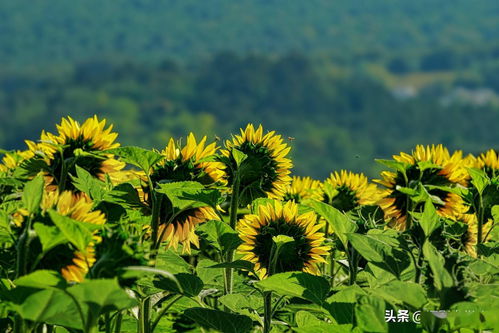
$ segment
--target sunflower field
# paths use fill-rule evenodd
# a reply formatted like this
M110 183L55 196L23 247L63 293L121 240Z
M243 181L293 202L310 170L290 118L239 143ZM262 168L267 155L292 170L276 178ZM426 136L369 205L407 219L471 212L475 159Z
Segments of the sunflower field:
M169 139L162 151L120 145L110 125L96 116L81 123L64 117L54 133L43 131L38 141L26 141L26 151L1 151L0 180L0 332L107 332L266 332L492 332L499 327L499 237L499 156L493 149L476 156L450 151L441 145L417 146L409 153L403 152L388 160L377 160L385 170L372 182L364 175L343 170L334 172L324 181L291 175L290 145L281 135L250 124L223 142L189 134L183 139Z

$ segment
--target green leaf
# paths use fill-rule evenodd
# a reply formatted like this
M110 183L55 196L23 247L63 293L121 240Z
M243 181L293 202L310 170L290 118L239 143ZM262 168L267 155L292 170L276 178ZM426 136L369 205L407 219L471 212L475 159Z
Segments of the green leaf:
M357 285L351 285L353 286L343 287L333 295L327 298L326 303L324 307L328 310L331 315L338 324L345 324L352 323L354 319L354 307L356 303L359 296L363 295L367 295L365 291Z
M393 231L388 231L371 230L367 235L355 234L351 233L346 236L357 252L368 261L385 270L392 273L394 276L399 277L402 272L410 263L408 255L400 249L400 244L397 238L393 237Z
M263 312L263 301L262 297L257 296L253 295L246 295L234 293L232 294L225 295L219 298L220 303L225 306L230 310L237 313L247 315L256 321L260 320L260 315L259 317L258 312Z
M147 275L156 275L160 276L164 279L170 280L175 286L175 290L181 293L183 289L175 275L168 271L152 267L144 266L129 266L124 268L124 270L132 274L125 274L126 279L127 278L140 276Z
M365 332L387 332L387 324L384 319L385 311L385 302L381 298L373 296L361 296L355 306L355 316L357 324L360 329Z
M408 165L407 163L399 162L394 160L376 159L375 160L376 162L381 164L391 169L399 172L405 175Z
M283 296L297 297L308 300L319 305L323 304L326 298L330 288L329 283L325 278L302 272L286 272L273 275L254 284L263 291L273 291Z
M295 320L298 327L292 329L296 332L305 333L314 333L318 332L331 333L350 333L351 331L352 325L340 325L326 322L317 318L311 313L307 311L298 311L295 315Z
M218 263L212 260L208 259L203 259L198 262L196 268L196 272L203 282L204 282L205 286L208 285L215 288L223 288L223 275L224 271L223 268L210 268Z
M350 218L335 208L322 202L314 201L310 202L310 206L316 211L316 213L324 217L340 240L345 248L347 248L347 234L355 232L357 229L357 225L350 220Z
M37 176L32 180L26 183L22 196L22 203L25 209L27 209L30 213L34 213L36 211L40 208L40 204L43 196L44 184L45 186L44 178L41 176Z
M170 272L173 274L182 273L190 273L194 268L188 263L180 256L171 249L167 249L165 250L161 250L157 257L156 264L156 268L159 269Z
M493 220L495 224L499 224L499 205L495 205L491 207L491 212L493 219Z
M490 182L489 178L487 176L484 171L479 169L473 168L468 168L468 172L472 179L471 182L475 187L479 193L479 194L483 193L483 192L485 188Z
M469 329L479 330L484 328L481 319L481 309L479 305L469 302L461 302L452 305L447 317L447 321L449 322L450 326L453 330L458 330L462 328Z
M184 295L188 297L195 297L200 293L203 288L204 284L200 278L192 274L183 273L179 273L175 275L177 283L171 279L162 277L154 281L154 286L160 289L171 292Z
M59 229L69 242L70 242L80 250L82 251L86 249L88 245L92 240L92 234L91 230L96 228L100 228L100 226L82 222L77 221L65 216L59 214L53 210L48 211L50 217L53 222Z
M217 220L213 220L202 224L196 230L201 233L216 249L220 250L224 254L236 249L242 242L238 235L238 233L234 230L226 223L222 221Z
M10 226L9 218L8 214L4 211L0 209L0 244L4 244L10 241L13 241L11 237L12 233Z
M237 166L239 167L243 161L244 162L246 160L247 156L246 154L239 150L234 148L234 149L231 150L232 155L235 161Z
M404 305L409 306L413 308L418 309L422 308L427 302L426 293L422 286L418 284L411 282L393 281L389 283L378 288L373 290L378 296L383 297L387 301L393 304L399 304L404 303Z
M47 289L32 293L24 299L20 303L13 306L15 310L23 319L35 322L45 322L51 324L56 324L78 329L82 327L81 320L74 302L69 296L62 291L55 289Z
M192 181L186 181L182 182L176 182L164 184L159 184L160 188L155 191L165 194L172 203L175 208L179 210L183 210L188 208L192 208L206 206L215 207L219 202L221 195L219 191L214 189L207 189L200 183Z
M444 268L445 261L444 257L440 254L434 246L427 240L423 246L423 253L426 261L428 261L431 270L433 274L433 278L435 287L440 291L444 290L443 289L452 287L454 283L452 277L448 271Z
M469 264L469 268L474 274L479 275L485 275L494 276L498 274L499 274L499 266L496 262L477 259L474 260L474 261Z
M427 200L425 203L423 214L421 215L420 224L427 238L431 235L433 231L437 229L440 225L440 219L436 213L436 210L431 200Z
M66 236L60 231L60 229L54 226L48 226L41 223L35 223L33 227L35 231L39 238L42 245L42 251L45 253L56 246L65 243L67 240Z
M122 206L127 209L141 208L145 206L140 199L137 191L132 184L128 183L124 183L118 185L115 187L103 197L103 200L107 202L118 204Z
M130 146L128 147L121 147L113 149L107 150L106 149L105 153L113 154L120 157L125 162L136 166L142 169L146 174L150 174L150 169L157 163L164 158L162 155L156 152L144 149L139 147Z
M21 182L21 181L11 177L7 177L9 178L0 178L0 186L20 187L22 186L23 182Z
M96 323L99 316L107 312L131 308L137 304L136 300L130 297L119 285L116 279L97 279L93 280L87 280L81 283L67 289L67 292L74 296L79 303L83 305L83 310L86 314L85 318L91 318L90 321Z
M94 177L86 170L77 165L76 166L76 176L71 176L72 180L72 184L79 190L85 193L89 194L92 200L96 202L95 205L102 200L106 191L104 182Z
M38 270L32 273L21 277L15 280L14 283L17 286L29 287L43 289L51 287L61 289L65 288L68 285L64 279L58 272L49 270Z
M295 320L298 327L304 327L316 325L319 325L324 322L320 320L315 316L311 313L307 311L298 311L295 315Z
M217 310L202 308L190 308L185 311L184 315L194 321L201 326L208 329L212 329L226 333L240 333L249 332L252 328L252 321L250 317L242 315L229 313Z
M397 185L396 188L397 191L410 196L414 196L418 195L418 190L413 188L405 187Z
M319 324L307 326L297 327L299 328L293 328L293 331L300 333L349 333L353 332L351 324L343 325L332 324L324 322L320 322Z

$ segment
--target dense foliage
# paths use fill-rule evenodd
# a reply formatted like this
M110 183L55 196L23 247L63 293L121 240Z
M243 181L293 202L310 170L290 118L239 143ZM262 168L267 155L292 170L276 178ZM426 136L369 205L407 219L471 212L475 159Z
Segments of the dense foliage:
M166 139L160 151L120 145L110 125L94 116L80 123L67 116L53 131L44 131L36 141L26 141L25 150L4 152L0 172L0 330L7 332L135 332L214 331L241 333L248 332L469 332L498 329L499 228L499 156L494 150L475 156L447 150L443 145L417 146L411 151L378 161L384 170L374 184L364 175L343 170L334 172L324 182L291 175L290 146L280 134L250 124L226 140L223 146L192 133L182 140Z
M384 57L394 51L405 50L406 56L412 53L428 55L421 65L427 69L435 69L435 65L447 67L456 65L452 50L496 42L499 31L497 23L498 3L493 0L467 1L431 0L409 1L386 0L372 1L340 1L316 0L305 2L297 0L280 1L276 0L218 0L201 2L194 0L128 0L105 2L94 0L67 1L59 0L47 2L41 1L3 1L0 5L0 61L3 66L38 66L68 64L88 59L105 57L150 60L160 60L167 56L179 60L207 57L219 51L231 50L236 52L281 53L296 50L306 50L311 53L335 54L346 61Z

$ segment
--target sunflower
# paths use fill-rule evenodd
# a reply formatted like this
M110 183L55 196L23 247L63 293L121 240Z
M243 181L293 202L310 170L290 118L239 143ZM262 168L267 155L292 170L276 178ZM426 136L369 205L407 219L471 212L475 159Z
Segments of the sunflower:
M117 133L112 133L112 125L106 128L106 120L99 121L97 116L88 119L81 125L70 117L62 119L61 124L57 126L58 135L42 131L40 143L27 142L28 146L32 152L43 156L48 165L48 171L46 178L48 183L47 190L54 190L61 186L65 189L76 191L75 187L68 181L64 175L63 168L67 168L66 172L72 175L76 174L75 169L75 165L80 166L94 176L102 180L108 175L113 181L120 181L120 171L125 165L125 164L113 158L112 154L102 154L101 152L108 149L116 148L120 145L114 142L117 137Z
M287 201L292 200L298 203L305 199L321 200L322 196L322 186L320 181L314 180L309 177L303 177L293 176L290 184L286 188L283 200Z
M329 247L323 245L325 238L323 233L319 231L323 226L316 222L316 216L314 212L309 212L299 215L298 206L295 202L289 201L283 204L278 201L258 206L258 214L248 214L239 220L237 227L243 242L238 248L238 252L244 255L242 259L253 262L255 271L261 279L268 276L273 245L273 237L283 235L293 239L279 256L275 268L274 273L290 271L302 271L314 274L319 274L318 263L325 262L324 256L328 254Z
M59 194L58 190L57 191L45 192L43 198L41 206L43 210L54 209L60 214L71 218L78 221L99 225L103 225L106 221L104 214L98 210L92 211L92 201L84 194L75 194L69 191L65 191ZM61 275L69 282L82 282L90 269L96 261L95 254L95 245L102 239L94 233L93 238L84 251L74 251L71 263L65 266L61 270Z
M450 155L449 151L441 145L424 146L418 145L412 153L408 154L403 152L399 155L394 155L393 159L405 167L404 174L400 170L394 171L385 171L381 172L382 179L375 182L387 187L378 203L382 209L391 226L399 230L405 230L409 210L420 211L423 205L419 203L414 207L410 207L411 200L406 191L401 188L416 191L420 190L419 186L423 186L428 193L434 200L439 215L454 220L468 210L463 200L458 194L450 192L445 188L453 188L467 185L469 177L465 167L467 161L463 162L462 152L458 151Z
M183 253L191 253L191 244L193 244L199 248L199 241L198 237L195 233L195 226L210 220L219 219L214 209L210 207L201 207L199 208L190 209L181 213L179 217L178 215L173 222L167 225L163 224L160 225L158 234L162 235L162 241L167 241L168 243L167 248L173 247L176 250L181 243Z
M492 178L498 175L499 167L499 156L493 148L483 153L478 156L475 161L474 167L484 170L487 175Z
M3 157L0 166L0 172L7 172L17 167L24 161L33 157L34 153L29 150L25 150L27 151L23 151L7 152Z
M183 148L172 139L170 139L168 145L160 152L164 157L154 168L151 177L153 181L188 181L186 180L196 181L206 185L218 183L220 184L225 182L224 163L213 161L216 156L217 148L216 143L206 144L206 135L197 143L196 139L193 133L189 133L186 144Z
M222 154L229 159L228 178L230 184L234 184L235 174L234 170L238 169L241 192L246 195L241 198L242 203L249 203L254 199L258 197L267 197L275 199L281 199L286 192L286 189L291 180L290 174L292 166L291 160L286 157L291 149L287 144L283 143L282 137L273 131L263 134L263 129L261 125L255 130L252 124L248 124L245 130L240 129L240 135L234 135L232 141L226 140L226 150L222 150ZM236 151L244 153L247 156L238 168L235 155Z
M224 164L215 160L217 149L216 143L206 144L206 135L198 143L193 133L189 133L185 146L176 143L172 138L164 149L160 153L165 157L153 167L150 177L154 185L164 182L195 181L201 183L206 186L221 185L226 182ZM164 195L160 210L160 221L164 221L159 226L158 234L162 241L168 241L168 247L176 249L180 243L184 253L191 253L191 243L199 248L199 240L195 232L196 225L211 220L219 218L216 212L212 207L198 207L185 210L170 223L166 224L170 217L171 209L171 204ZM146 182L139 190L139 195L145 204L151 206L152 204L149 195ZM140 172L139 176L142 181L146 180L145 174Z
M330 177L324 182L324 192L321 200L344 212L349 211L361 205L375 205L379 198L379 191L376 185L368 182L368 178L363 173L356 174L342 169L339 173L337 172L331 173Z
M459 220L467 225L467 230L462 239L462 243L465 250L469 255L476 258L477 254L476 249L478 237L478 220L476 214L463 214ZM483 242L485 242L489 239L488 235L494 223L492 219L488 219L482 226Z

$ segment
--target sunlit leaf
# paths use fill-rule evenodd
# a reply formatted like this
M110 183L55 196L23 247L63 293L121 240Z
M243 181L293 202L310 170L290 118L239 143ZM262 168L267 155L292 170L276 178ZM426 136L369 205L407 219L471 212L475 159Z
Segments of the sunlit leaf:
M385 302L381 298L373 296L361 296L355 306L355 316L357 324L364 332L387 332L387 324L385 321Z
M147 174L149 174L151 167L157 163L164 158L162 155L156 152L137 147L131 146L126 147L121 147L108 150L104 151L107 153L113 154L121 158L125 162L136 166L140 168Z
M444 265L445 259L429 241L425 241L423 248L423 253L425 258L428 262L430 267L433 274L433 278L435 287L440 291L446 288L450 287L454 284L452 277L449 272L445 269Z
M435 207L430 200L427 200L425 204L423 213L419 222L421 227L422 228L424 232L426 237L429 237L435 229L436 230L440 225L440 220L437 214L436 215L436 211Z
M301 272L287 272L273 275L255 284L257 287L264 291L272 291L283 296L297 297L305 299L317 304L322 305L326 298L330 288L329 283L325 278Z
M43 191L45 183L43 176L37 176L32 180L26 183L22 196L22 202L25 209L32 213L36 212L40 208L40 204L43 196Z
M333 207L324 203L316 201L311 201L310 205L316 212L318 214L324 217L340 240L345 248L347 248L347 240L348 242L347 234L355 232L357 229L357 225L351 221L349 217L342 213L340 211Z

